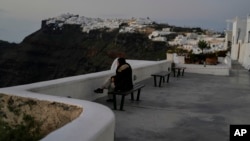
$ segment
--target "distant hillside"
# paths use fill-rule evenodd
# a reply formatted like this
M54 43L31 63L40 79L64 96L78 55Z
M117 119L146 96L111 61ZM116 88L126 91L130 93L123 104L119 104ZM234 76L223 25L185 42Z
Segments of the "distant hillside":
M118 30L109 31L108 29L98 30L94 30L88 33L84 33L72 27L64 30L60 33L49 33L43 28L35 32L24 39L23 42L17 45L3 43L5 47L0 47L0 87L5 87L36 82L77 75L101 71L109 69L112 62L116 57L123 57L131 59L156 60L160 60L165 59L165 55L168 45L164 42L153 42L149 40L146 34L138 33L118 33Z
M186 28L171 26L167 24L157 24L148 18L116 19L108 19L92 18L71 14L63 14L59 16L42 21L40 29L25 38L20 44L16 44L0 41L0 87L4 87L24 84L66 77L101 71L110 69L110 67L114 59L118 57L124 57L129 59L146 60L162 60L166 58L165 54L169 47L168 43L165 41L160 41L154 42L147 37L153 32L151 31L166 29L171 30L170 34L164 36L169 40L173 39L177 36L176 32L196 32L200 33L204 31L199 28Z
M0 40L0 50L4 50L4 48L13 47L17 46L19 44L14 43L10 43L6 41Z

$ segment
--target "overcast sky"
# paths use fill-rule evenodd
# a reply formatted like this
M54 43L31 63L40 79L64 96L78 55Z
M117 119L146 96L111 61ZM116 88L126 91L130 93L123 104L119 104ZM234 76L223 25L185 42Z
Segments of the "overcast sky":
M79 16L107 18L122 18L141 17L145 18L148 17L153 20L179 26L200 27L208 29L212 29L222 31L226 26L226 19L232 19L237 16L244 18L250 13L250 0L0 0L0 39L12 42L21 42L23 38L40 29L41 24L41 20L58 16L65 13L78 14Z

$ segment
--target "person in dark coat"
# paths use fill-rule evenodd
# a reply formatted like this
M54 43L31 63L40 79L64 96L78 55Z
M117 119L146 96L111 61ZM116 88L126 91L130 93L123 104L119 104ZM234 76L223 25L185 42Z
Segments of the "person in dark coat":
M111 77L107 82L106 81L102 88L97 88L99 89L94 90L94 92L99 93L103 93L103 89L109 89L109 91L125 91L133 88L132 71L131 65L126 62L125 58L118 58L117 63L116 75ZM109 99L108 101L113 101Z
M118 66L116 70L116 73L114 81L115 87L115 91L117 91L122 90L120 91L128 90L133 88L132 71L132 69L130 65L130 64L127 63L124 58L119 58L118 61Z

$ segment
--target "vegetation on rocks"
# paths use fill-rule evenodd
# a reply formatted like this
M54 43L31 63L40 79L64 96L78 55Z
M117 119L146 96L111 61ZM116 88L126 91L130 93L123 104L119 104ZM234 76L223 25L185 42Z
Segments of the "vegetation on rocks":
M78 117L82 111L82 108L75 106L55 102L41 101L34 99L28 98L24 98L10 95L0 94L0 141L35 141L39 140L51 132L59 128Z

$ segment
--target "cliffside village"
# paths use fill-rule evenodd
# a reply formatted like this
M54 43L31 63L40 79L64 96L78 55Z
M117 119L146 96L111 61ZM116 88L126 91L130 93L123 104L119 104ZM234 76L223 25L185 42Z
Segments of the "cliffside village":
M66 13L68 14L63 14L59 16L47 19L42 21L42 27L49 27L53 30L63 30L64 25L78 25L81 31L88 33L92 30L101 29L105 28L111 30L115 29L119 29L119 33L123 33L146 32L147 29L148 38L153 41L159 42L165 42L169 44L186 50L191 51L195 54L198 54L202 52L198 45L198 41L202 40L206 41L210 46L210 48L204 50L204 53L219 51L225 50L228 48L225 44L225 38L215 34L207 34L199 35L195 32L189 33L176 33L178 34L174 40L168 41L166 36L173 33L170 28L164 28L161 30L155 30L152 28L148 28L155 22L148 18L142 18L120 19L111 19L91 18L72 14Z

